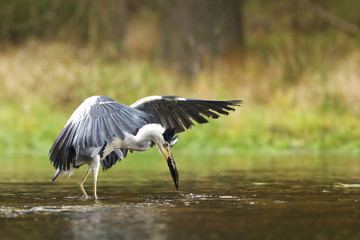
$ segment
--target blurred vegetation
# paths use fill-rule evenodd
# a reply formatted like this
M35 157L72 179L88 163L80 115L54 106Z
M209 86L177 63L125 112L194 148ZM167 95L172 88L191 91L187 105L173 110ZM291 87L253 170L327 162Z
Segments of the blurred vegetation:
M284 0L267 2L258 0L209 1L174 1L171 5L163 0L143 1L94 1L0 0L0 151L11 154L21 152L46 153L73 111L84 99L92 95L107 95L127 105L147 95L169 94L208 99L242 99L245 105L229 116L195 128L181 135L181 142L175 147L180 150L232 152L243 151L270 152L287 151L360 153L360 128L358 121L360 114L360 49L359 32L360 20L359 3L355 0L342 1L326 0L293 2Z

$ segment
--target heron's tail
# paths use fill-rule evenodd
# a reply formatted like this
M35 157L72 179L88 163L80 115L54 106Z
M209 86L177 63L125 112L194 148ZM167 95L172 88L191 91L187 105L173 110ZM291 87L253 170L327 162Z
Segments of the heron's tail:
M61 171L62 170L58 169L57 170L52 178L52 181L56 181L55 180L60 173Z

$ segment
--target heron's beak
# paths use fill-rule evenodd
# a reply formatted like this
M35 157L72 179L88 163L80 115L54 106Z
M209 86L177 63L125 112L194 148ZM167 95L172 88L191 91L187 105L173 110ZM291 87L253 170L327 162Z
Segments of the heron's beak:
M171 153L170 147L166 148L162 148L162 153L166 160L168 164L169 169L175 185L176 189L179 190L178 185L178 181L179 177L178 172L176 166L176 164L173 158L172 151Z

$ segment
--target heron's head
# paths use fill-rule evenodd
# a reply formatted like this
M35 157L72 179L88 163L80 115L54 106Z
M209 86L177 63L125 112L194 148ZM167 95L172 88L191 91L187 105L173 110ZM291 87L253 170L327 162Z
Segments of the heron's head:
M174 159L171 151L171 147L176 144L179 138L178 136L175 136L175 129L173 128L169 128L164 131L161 137L159 137L155 143L157 147L160 151L166 160L168 164L169 169L171 173L171 175L175 184L176 189L178 190L178 173Z

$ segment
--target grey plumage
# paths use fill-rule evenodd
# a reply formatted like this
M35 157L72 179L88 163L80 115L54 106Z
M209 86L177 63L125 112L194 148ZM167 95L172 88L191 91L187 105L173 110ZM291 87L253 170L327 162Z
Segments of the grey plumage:
M116 137L120 139L124 139L125 133L134 134L143 126L150 123L160 123L165 129L174 128L176 133L182 132L194 125L193 121L200 123L207 123L208 121L204 116L216 119L221 114L227 115L229 110L235 110L230 106L240 106L241 100L226 101L206 100L186 98L182 98L177 96L152 96L141 99L130 106L123 105L108 97L102 96L94 96L85 100L72 115L61 132L50 150L50 160L55 168L68 171L71 164L76 167L75 163L79 156L80 150L92 147L99 147L110 142ZM113 152L101 162L104 169L108 169L120 159L127 155L127 149L121 149L121 151Z
M77 168L84 164L89 164L89 168L80 184L80 188L86 197L87 195L82 185L89 174L92 170L94 174L94 194L96 198L96 184L98 167L100 162L104 170L109 169L119 160L127 156L127 151L144 151L155 144L167 158L173 162L170 147L176 143L178 138L173 136L190 128L196 122L201 124L209 122L206 118L217 118L221 115L227 115L230 111L234 110L233 106L240 106L242 100L223 101L194 99L175 96L152 96L141 99L129 106L118 103L109 97L101 96L94 96L87 99L75 110L55 141L49 152L51 161L56 170L53 180L62 172ZM168 146L162 145L164 140Z
M75 167L75 163L79 156L80 150L95 147L103 146L107 142L111 142L115 136L120 139L124 139L126 133L134 134L137 130L148 122L150 115L145 112L137 110L122 104L116 103L113 99L102 96L97 96L86 99L72 115L61 132L50 150L50 159L54 167L66 171L70 170L70 163ZM113 165L116 153L109 155L105 161L104 167ZM124 148L123 152L127 151ZM122 156L117 156L121 159Z

